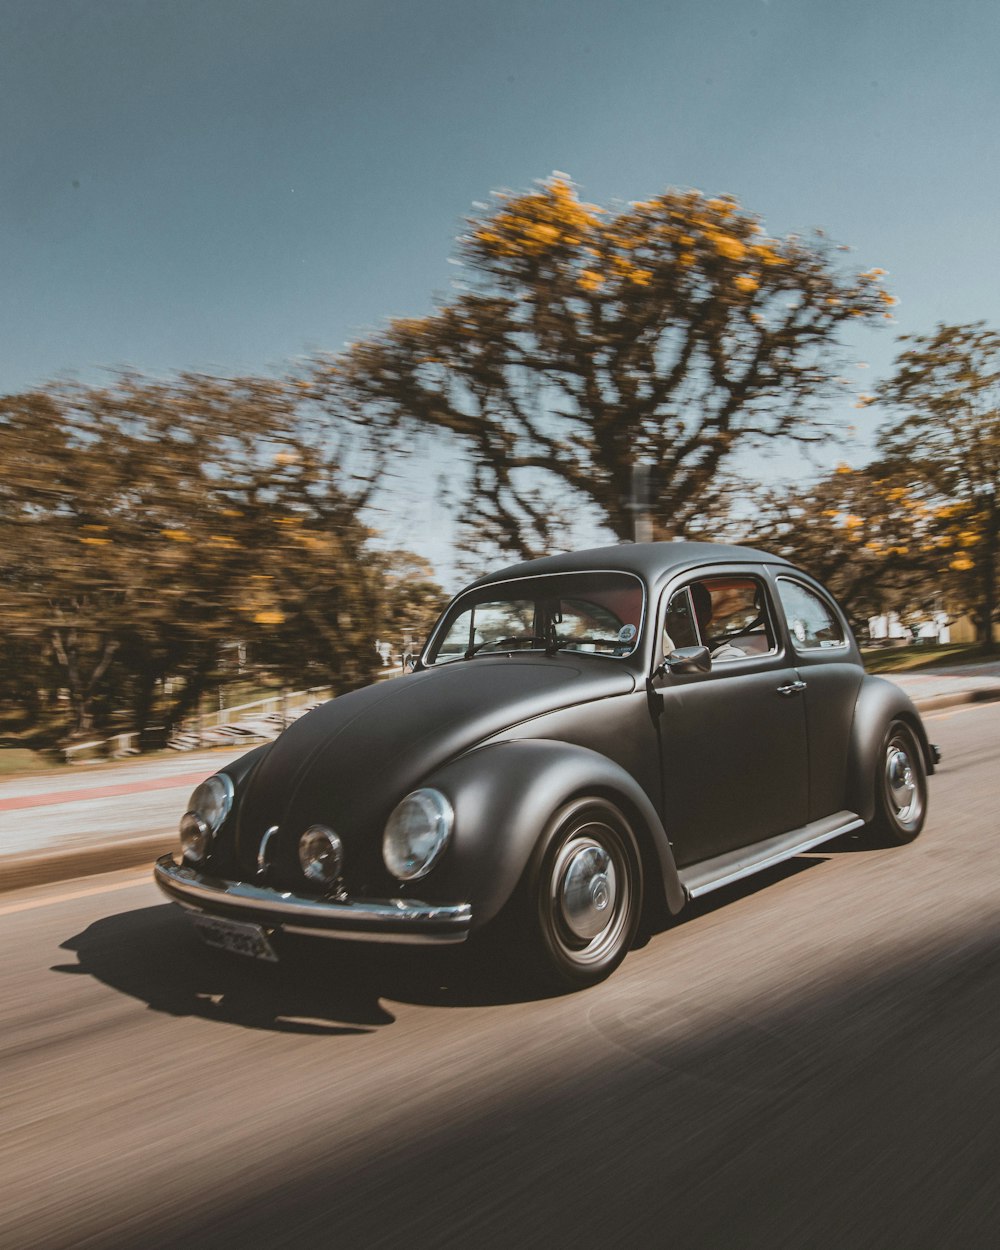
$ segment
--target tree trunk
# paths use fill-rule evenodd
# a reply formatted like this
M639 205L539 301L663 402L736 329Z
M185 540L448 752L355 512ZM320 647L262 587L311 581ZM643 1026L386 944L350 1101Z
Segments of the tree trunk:
M51 638L54 654L65 675L66 686L69 692L74 721L73 737L86 737L94 730L94 700L101 682L119 648L119 642L105 637L102 642L100 656L88 678L81 673L80 658L76 632L73 628L64 637L63 630L52 630Z

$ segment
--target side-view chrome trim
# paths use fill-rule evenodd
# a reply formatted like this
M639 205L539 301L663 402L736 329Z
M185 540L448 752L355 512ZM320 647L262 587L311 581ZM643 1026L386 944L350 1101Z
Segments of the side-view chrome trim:
M694 898L777 864L863 826L866 822L855 813L846 810L757 844L679 870L678 876L688 896Z
M211 915L256 920L266 927L304 935L371 941L438 944L463 942L467 937L473 911L469 903L438 905L410 899L339 901L306 897L250 884L207 876L190 867L177 864L170 854L157 860L153 880L168 897L190 909Z

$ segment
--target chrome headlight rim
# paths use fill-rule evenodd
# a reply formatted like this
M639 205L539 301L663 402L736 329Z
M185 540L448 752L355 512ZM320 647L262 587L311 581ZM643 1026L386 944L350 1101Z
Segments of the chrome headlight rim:
M311 824L300 836L298 844L298 857L303 876L316 885L327 887L334 885L342 874L344 851L342 839L332 828L322 824Z
M398 881L405 882L421 879L433 869L450 843L454 825L454 810L450 801L441 791L430 787L421 787L407 794L395 807L387 820L383 835L383 861L387 869Z
M200 863L208 856L212 841L227 818L232 808L235 796L235 787L229 775L220 772L212 775L199 784L190 796L187 809L181 819L180 826L182 857L192 863Z
M187 811L181 819L179 832L180 836L182 858L192 864L199 864L207 857L212 835L208 825L195 811Z

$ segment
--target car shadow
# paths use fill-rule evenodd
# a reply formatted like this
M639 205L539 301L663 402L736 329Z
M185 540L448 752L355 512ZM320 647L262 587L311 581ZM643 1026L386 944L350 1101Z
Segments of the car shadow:
M750 897L779 883L827 862L824 854L809 853L797 856L710 892L689 902L680 914L653 932L658 932L685 924L732 905L742 899ZM824 853L833 843L823 845Z
M845 854L874 853L880 849L867 840L862 830L845 834L822 844L814 850L805 852L712 892L688 903L680 915L652 932L659 932L728 906L743 898L749 897L782 881L826 863L831 857Z
M51 970L62 975L88 975L119 992L146 1003L151 1010L177 1016L192 1016L246 1028L305 1034L357 1035L375 1032L396 1020L385 1001L446 1008L500 1006L541 999L555 994L531 987L530 970L519 963L516 951L497 953L496 946L481 952L459 948L398 947L284 937L276 965L229 954L205 945L181 910L169 902L102 918L62 943L62 948L76 953L77 963L55 964ZM677 918L649 925L635 945L640 948L669 928L687 924L827 861L826 851L857 850L848 837L823 846L823 854L802 855L692 901Z
M76 954L77 963L57 964L51 970L62 975L88 975L118 991L146 1003L152 1010L176 1016L195 1016L241 1027L285 1032L354 1035L374 1032L396 1020L384 1000L444 1007L490 1006L544 997L517 984L512 968L488 967L465 951L414 947L368 946L351 942L326 942L285 938L276 964L228 954L205 945L179 909L167 903L102 918L60 945Z

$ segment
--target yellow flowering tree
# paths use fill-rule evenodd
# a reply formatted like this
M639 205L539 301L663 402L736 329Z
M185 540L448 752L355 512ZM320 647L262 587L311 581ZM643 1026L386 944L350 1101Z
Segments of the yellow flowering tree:
M585 203L569 179L557 174L526 194L503 194L469 224L457 247L462 285L429 316L396 320L334 359L317 359L307 383L330 410L405 436L416 429L440 431L458 442L470 471L462 497L462 517L472 531L524 556L537 553L553 543L553 529L567 516L588 516L621 538L633 536L636 469L652 484L650 508L655 532L660 537L689 535L713 511L720 475L736 449L781 437L812 440L825 434L813 401L831 386L837 333L844 324L881 318L893 301L882 286L882 271L846 273L835 248L822 238L770 237L757 217L728 196L712 198L695 191L669 190L645 202L605 209Z
M858 469L842 465L831 473L801 487L771 490L761 495L751 531L741 537L804 566L833 590L843 604L861 637L870 618L893 610L902 618L927 618L956 602L957 574L954 570L955 554L961 539L961 524L956 512L944 518L935 495L916 483L896 464L879 462Z
M1000 335L981 324L939 325L932 334L906 337L893 375L878 388L878 399L895 413L880 433L880 450L913 487L926 496L937 521L937 537L951 574L958 576L965 601L977 619L980 638L987 650L995 650L993 635L998 612L997 578L1000 559Z
M345 448L311 437L296 395L285 382L186 376L162 382L125 375L102 387L65 384L0 400L0 616L0 690L5 708L0 731L35 733L40 744L118 727L141 730L153 720L174 723L196 707L203 693L237 673L239 653L249 669L297 682L349 687L367 680L377 661L372 644L380 613L383 573L370 546L371 533L358 517L373 483L371 475L348 484L341 467Z

